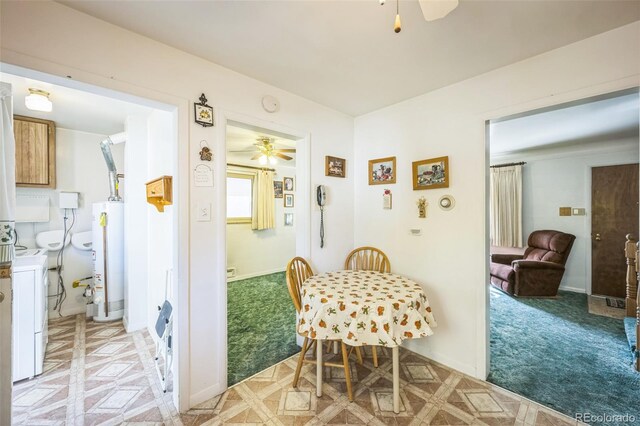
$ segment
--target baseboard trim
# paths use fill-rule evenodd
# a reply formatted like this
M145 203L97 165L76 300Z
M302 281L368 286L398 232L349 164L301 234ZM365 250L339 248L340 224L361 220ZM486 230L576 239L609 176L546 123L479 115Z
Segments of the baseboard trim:
M129 333L141 330L146 328L148 324L144 323L142 323L134 324L136 323L130 324L126 316L124 316L122 320L126 332Z
M189 408L192 408L224 392L227 388L218 384L216 384L191 395L189 399Z
M572 292L579 293L586 293L586 291L584 288L580 288L567 286L563 286L559 287L559 290Z
M62 310L62 317L74 316L80 314L86 314L86 305L82 305L80 306L75 306L71 308ZM59 317L56 311L49 311L48 316L49 314L49 319L54 319Z
M475 366L462 363L452 360L450 356L447 356L440 353L428 350L423 350L424 346L419 341L428 340L428 339L416 339L413 341L409 339L404 342L402 346L406 349L410 351L453 369L481 380L486 380L486 377L479 377L476 370Z
M250 274L240 275L237 276L232 278L228 278L226 282L232 282L261 276L266 275L282 272L283 272L287 269L285 268L277 268L277 269L266 271L259 272Z

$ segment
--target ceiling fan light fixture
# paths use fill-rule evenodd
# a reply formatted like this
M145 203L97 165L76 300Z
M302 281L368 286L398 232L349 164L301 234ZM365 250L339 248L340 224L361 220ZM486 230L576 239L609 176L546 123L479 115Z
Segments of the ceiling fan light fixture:
M401 21L400 16L401 15L397 14L395 20L394 27L394 31L395 33L399 33L401 30Z
M266 154L265 156L264 154L260 156L259 160L258 160L261 165L266 165L268 160Z
M52 111L52 103L49 98L50 93L40 89L28 88L30 94L25 97L25 105L27 109L35 111L50 112Z
M269 156L268 161L269 159L269 164L272 165L276 165L277 163L277 159L273 156Z
M396 0L396 15L394 25L394 31L395 33L399 33L401 30L401 21L399 13L399 0Z

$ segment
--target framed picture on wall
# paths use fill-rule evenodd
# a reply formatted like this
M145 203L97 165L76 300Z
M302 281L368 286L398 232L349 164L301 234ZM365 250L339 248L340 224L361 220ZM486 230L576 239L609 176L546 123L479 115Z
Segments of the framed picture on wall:
M346 174L346 160L341 158L330 156L326 156L325 165L325 175L335 177L345 178Z
M283 181L275 181L273 182L274 188L274 198L283 198Z
M294 207L294 195L292 194L284 194L284 207Z
M369 185L388 184L396 183L396 157L387 157L378 159L370 160L368 169L369 173Z
M194 103L194 114L195 122L205 127L209 127L214 126L213 108L207 104L207 99L203 92L199 99L201 101L198 103Z
M418 190L444 188L449 187L449 176L450 172L448 160L448 156L444 156L415 162L412 163L413 174L413 189Z
M292 177L284 177L283 180L284 187L284 191L294 191L294 178Z
M284 213L284 226L293 226L293 213Z

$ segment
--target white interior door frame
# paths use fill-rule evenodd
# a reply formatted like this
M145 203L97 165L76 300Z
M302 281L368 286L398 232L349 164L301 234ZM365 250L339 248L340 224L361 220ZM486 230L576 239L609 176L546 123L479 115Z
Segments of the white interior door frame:
M0 68L4 72L78 90L167 111L172 113L175 125L174 152L176 156L174 183L174 204L175 212L173 228L173 246L174 269L173 294L177 301L175 308L174 338L175 346L173 377L173 402L181 413L189 409L190 384L189 341L190 330L189 317L189 286L179 283L190 283L189 266L190 253L189 200L190 177L189 162L189 124L191 102L187 99L111 79L100 75L68 67L40 59L27 58L26 63L30 68L0 62ZM59 75L74 75L73 79L60 77Z
M216 369L223 372L223 389L219 389L219 393L226 391L227 375L227 281L226 270L227 266L226 201L226 183L226 168L227 158L226 130L228 124L239 123L292 136L296 141L296 201L294 209L296 216L296 255L309 258L311 253L311 197L312 193L311 182L311 134L273 122L238 113L217 109L216 114L216 138L217 142L215 165L216 166L215 181L220 182L218 199L221 201L216 205L217 229L217 254L216 265L218 273L217 281L226 284L220 288L215 301L216 305L213 309L218 313L215 332L220 343L215 357Z
M0 331L0 425L11 425L12 385L12 349L11 345L12 339L12 291L10 275L11 271L10 267L0 267L0 300Z
M485 156L484 160L485 174L485 206L484 213L485 239L483 261L485 265L484 284L478 290L476 297L476 328L477 332L476 347L476 377L485 380L490 372L490 347L489 270L490 244L489 211L490 204L489 183L490 140L489 123L504 117L521 114L538 109L547 108L561 104L638 87L636 75L626 78L607 82L563 93L556 93L548 94L537 99L513 105L509 105L495 110L482 113L477 116L477 131L484 130Z

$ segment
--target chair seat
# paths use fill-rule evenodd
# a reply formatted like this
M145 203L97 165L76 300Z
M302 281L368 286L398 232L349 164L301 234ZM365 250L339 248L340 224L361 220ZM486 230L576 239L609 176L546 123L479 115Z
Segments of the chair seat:
M510 265L506 265L492 262L490 265L490 271L491 275L499 278L504 281L511 282L515 281L515 271Z

